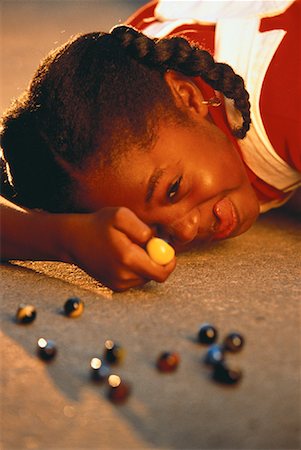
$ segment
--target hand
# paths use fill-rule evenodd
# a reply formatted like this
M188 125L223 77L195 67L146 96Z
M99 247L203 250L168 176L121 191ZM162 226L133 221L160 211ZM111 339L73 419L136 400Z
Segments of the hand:
M151 280L159 282L164 282L175 268L176 263L175 258L166 266L159 265L152 261L143 247L152 236L152 230L144 223L129 209L123 207L115 208L104 208L96 213L69 215L64 231L64 245L67 255L66 260L77 265L103 284L116 291L121 291L144 284Z

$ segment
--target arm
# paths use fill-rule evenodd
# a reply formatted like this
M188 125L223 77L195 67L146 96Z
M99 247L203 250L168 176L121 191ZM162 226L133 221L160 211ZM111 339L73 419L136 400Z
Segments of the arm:
M67 262L78 265L90 275L114 290L123 290L136 286L142 285L151 280L159 282L165 281L175 267L175 259L166 266L161 266L153 262L143 248L152 235L151 229L145 224L131 211L126 208L104 208L98 212L87 214L54 214L21 208L1 197L1 258L5 260L14 259L47 260Z
M47 260L68 262L68 258L64 253L62 249L61 234L66 216L62 214L52 214L23 208L16 205L1 196L0 201L1 233L1 260L15 259L26 260Z

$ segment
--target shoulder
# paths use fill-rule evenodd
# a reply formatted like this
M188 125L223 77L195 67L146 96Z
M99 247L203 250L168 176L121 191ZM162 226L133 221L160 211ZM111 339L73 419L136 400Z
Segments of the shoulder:
M165 7L165 2L159 1L151 1L139 9L127 19L126 23L136 28L140 31L151 37L183 36L189 41L197 44L214 55L214 46L215 24L211 22L200 23L185 13L182 18L177 6L175 8L176 16L171 19L167 17L161 17L160 13L162 6Z

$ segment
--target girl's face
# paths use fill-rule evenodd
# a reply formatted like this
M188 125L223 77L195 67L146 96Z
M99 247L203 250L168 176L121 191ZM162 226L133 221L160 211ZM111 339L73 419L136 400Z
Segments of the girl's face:
M211 241L236 236L247 230L255 220L259 211L258 201L249 181L239 154L227 137L209 120L203 120L191 127L169 125L160 128L158 139L153 149L149 151L131 150L122 158L117 168L109 167L103 172L90 178L79 200L81 205L87 210L96 210L106 206L125 206L131 209L142 221L157 228L157 234L173 242L179 248L192 241Z

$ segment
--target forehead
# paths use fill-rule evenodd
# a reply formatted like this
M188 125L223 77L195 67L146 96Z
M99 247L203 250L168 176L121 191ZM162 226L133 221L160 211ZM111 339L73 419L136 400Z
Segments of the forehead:
M149 152L135 149L131 149L124 155L118 159L118 163L111 165L99 166L95 165L87 175L82 177L80 181L77 196L77 202L80 208L90 211L95 211L104 207L119 206L126 206L131 208L134 201L141 203L144 199L147 188L147 183L155 165Z
M145 185L145 181L151 179L155 182L168 170L176 166L188 156L191 141L187 140L187 134L177 127L165 127L158 135L155 145L150 149L141 150L131 149L120 161L118 168L114 174L121 183L124 182L136 181L140 186Z
M140 205L147 203L147 198L150 194L149 187L151 182L154 184L161 175L171 172L181 164L189 164L189 148L191 148L191 141L187 140L187 136L177 128L171 128L167 127L159 133L158 138L153 148L143 150L135 148L126 151L124 155L120 157L117 164L107 166L94 170L87 183L87 191L82 198L82 202L89 204L89 209L96 209L108 206L126 206L132 209L135 203Z

